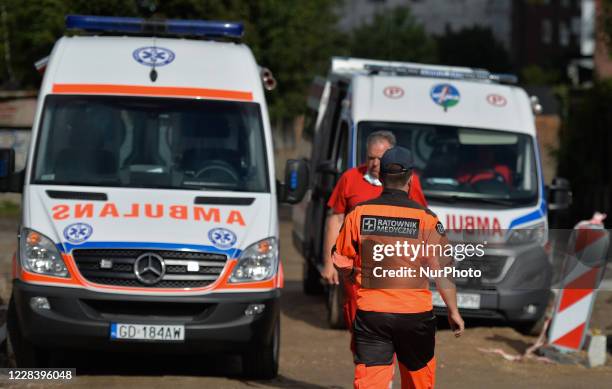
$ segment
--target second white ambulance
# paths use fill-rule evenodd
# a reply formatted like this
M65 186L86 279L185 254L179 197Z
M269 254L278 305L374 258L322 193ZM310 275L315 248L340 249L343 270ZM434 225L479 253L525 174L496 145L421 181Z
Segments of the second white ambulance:
M309 102L305 133L312 137L311 168L314 174L307 200L294 208L294 243L306 260L304 286L305 292L316 292L320 287L319 272L324 254L322 250L328 198L339 175L345 170L366 163L366 139L373 131L388 130L395 134L398 144L412 150L423 190L431 209L436 213L453 242L486 242L485 255L459 261L459 268L482 270L482 277L477 279L458 279L458 304L464 316L507 320L519 327L529 329L539 324L549 300L552 273L546 246L548 238L547 210L567 207L569 187L560 184L549 194L552 201L547 201L535 124L534 103L522 88L511 84L516 82L515 76L501 75L478 69L333 57L328 78L316 81ZM329 288L329 323L335 327L343 327L340 288ZM434 303L439 309L445 303L434 293Z

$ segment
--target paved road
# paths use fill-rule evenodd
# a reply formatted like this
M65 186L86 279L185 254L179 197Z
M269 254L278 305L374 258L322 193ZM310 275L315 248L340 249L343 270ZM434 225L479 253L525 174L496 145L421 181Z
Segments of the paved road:
M305 296L301 291L302 262L290 244L290 223L281 223L281 253L287 281L282 300L282 329L280 374L277 379L265 382L242 380L239 375L240 362L233 358L152 358L144 356L90 355L82 362L90 368L79 371L79 377L63 386L93 389L114 387L151 388L182 387L213 388L295 388L313 389L352 387L352 365L347 332L328 329L326 325L324 300L320 297ZM437 336L438 388L477 388L494 386L498 389L522 387L543 388L606 388L612 381L612 365L590 370L580 366L549 365L533 361L519 363L505 361L500 356L481 353L478 348L500 348L511 353L522 353L535 339L523 336L500 323L488 322L473 323L462 339L454 339L448 330L440 330ZM612 333L612 293L602 293L598 299L594 323L605 332ZM14 242L14 228L7 228L4 235L0 232L0 249L10 252L9 246ZM0 386L37 388L44 385L4 382L0 381ZM62 386L58 383L43 386Z

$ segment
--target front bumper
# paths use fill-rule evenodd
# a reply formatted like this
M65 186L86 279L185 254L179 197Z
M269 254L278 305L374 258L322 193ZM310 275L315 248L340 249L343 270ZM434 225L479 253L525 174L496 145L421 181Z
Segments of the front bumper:
M114 351L127 351L190 354L213 352L237 352L270 344L280 309L279 300L280 290L242 293L219 293L200 296L137 296L103 293L80 289L34 285L15 280L13 284L13 295L20 327L25 338L35 345L44 348ZM157 342L128 340L110 340L110 322L141 324L185 325L185 342ZM30 299L36 296L47 297L51 309L35 309L30 306ZM265 304L263 313L252 316L245 315L245 309L251 304Z
M508 266L497 281L485 283L470 279L467 283L457 285L457 293L480 294L480 309L460 309L461 316L473 318L486 318L504 320L515 322L537 321L545 312L551 296L552 267L547 254L540 245L530 245L526 246L506 247L495 249L487 250L486 254L508 257ZM434 311L438 314L446 314L446 307L435 307Z
M551 294L550 290L510 291L471 289L458 288L457 293L480 294L480 309L459 309L461 316L468 318L478 318L500 320L515 322L519 322L536 321L544 314ZM446 315L447 312L446 307L434 307L434 312L438 315ZM527 310L529 306L535 307L535 310Z

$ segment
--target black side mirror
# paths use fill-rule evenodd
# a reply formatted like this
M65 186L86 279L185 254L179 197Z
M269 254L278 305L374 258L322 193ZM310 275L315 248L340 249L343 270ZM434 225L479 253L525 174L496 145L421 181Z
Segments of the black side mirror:
M0 148L0 179L7 179L14 173L15 165L15 153L14 149L10 148Z
M279 187L279 193L281 201L291 204L299 203L303 198L308 188L309 182L309 175L307 163L303 160L293 160L293 159L286 162L284 183Z
M555 177L552 182L548 189L548 207L550 211L566 210L571 205L572 201L572 194L570 184L568 180L564 178L560 177Z
M22 192L25 175L25 170L15 173L15 151L11 148L2 148L0 151L0 192L14 192L18 193Z

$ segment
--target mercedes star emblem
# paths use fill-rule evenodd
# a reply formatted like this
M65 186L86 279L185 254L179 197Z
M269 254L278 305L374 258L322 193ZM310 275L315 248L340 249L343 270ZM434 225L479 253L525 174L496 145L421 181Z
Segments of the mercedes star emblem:
M163 277L165 273L165 264L162 257L154 253L144 253L137 258L134 265L134 272L138 280L144 284L151 285L158 283Z

